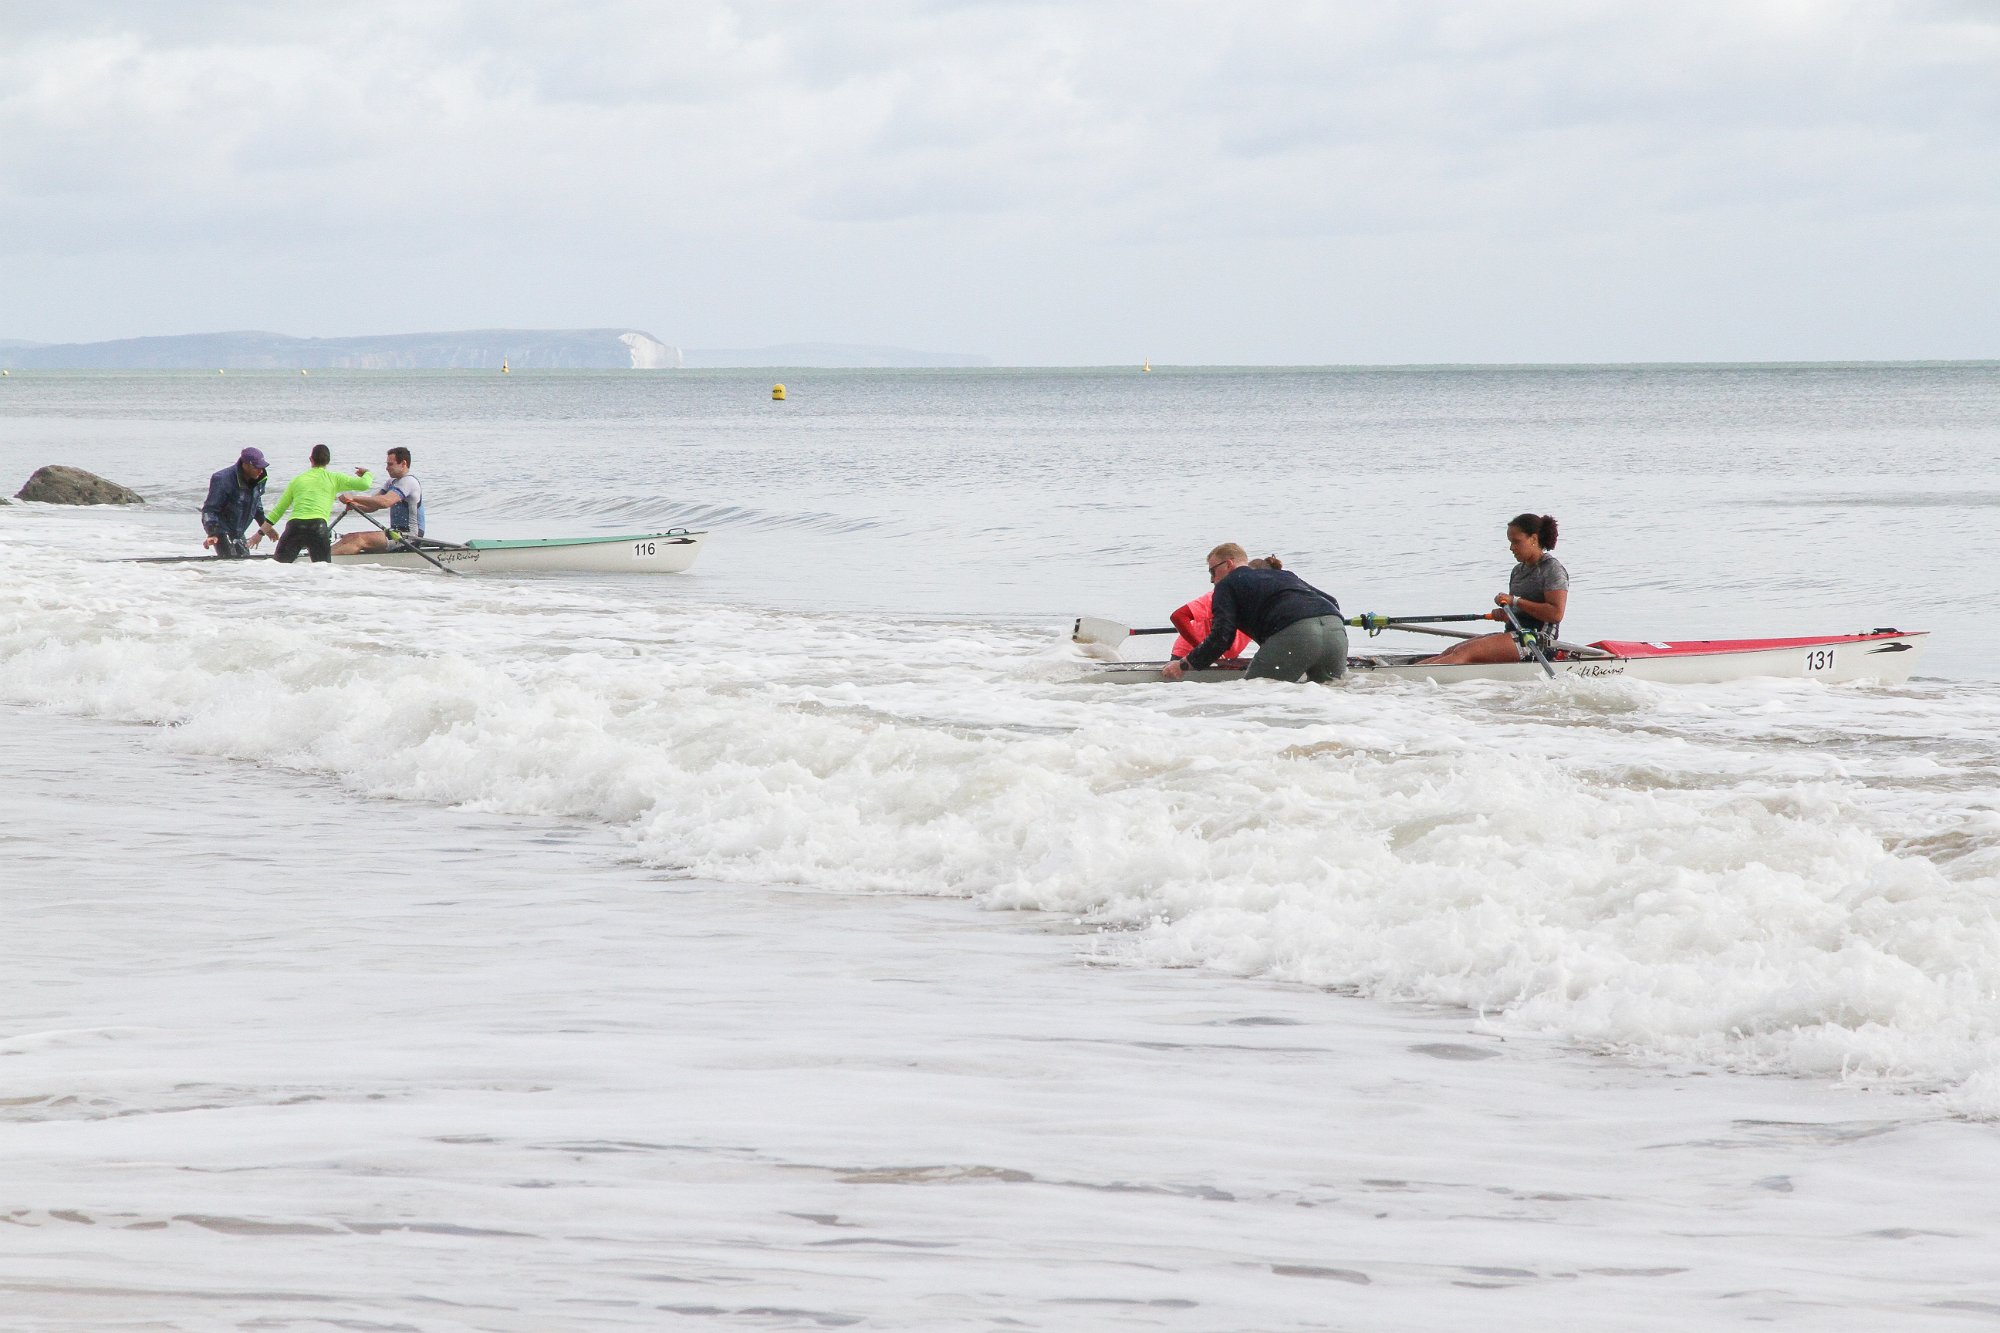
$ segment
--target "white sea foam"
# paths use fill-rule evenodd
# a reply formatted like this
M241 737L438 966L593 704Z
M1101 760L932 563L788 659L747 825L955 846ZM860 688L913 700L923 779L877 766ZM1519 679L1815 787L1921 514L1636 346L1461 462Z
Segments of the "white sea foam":
M1886 1080L1943 1092L1958 1110L2000 1116L2000 928L1989 905L2000 874L2000 691L1986 684L1837 689L1790 681L1675 690L1622 681L1526 688L1083 686L1059 630L800 614L691 601L680 584L449 580L388 571L256 565L204 570L87 562L81 556L140 551L144 527L102 514L15 508L0 527L0 701L169 726L160 740L176 750L329 775L371 794L596 820L618 829L646 863L709 879L968 897L992 907L1057 909L1110 927L1089 946L1110 961L1216 969L1480 1008L1498 1028L1557 1034L1595 1047L1744 1068Z

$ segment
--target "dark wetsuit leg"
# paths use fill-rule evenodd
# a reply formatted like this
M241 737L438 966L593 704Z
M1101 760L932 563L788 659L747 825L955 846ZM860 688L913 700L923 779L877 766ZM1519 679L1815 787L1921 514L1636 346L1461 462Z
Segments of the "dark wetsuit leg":
M302 547L307 550L312 563L326 563L331 561L331 538L328 521L321 519L289 520L280 537L274 558L280 562L293 563Z
M1247 671L1247 677L1255 679L1274 679L1291 682L1308 679L1320 684L1345 675L1347 660L1347 635L1339 616L1320 616L1298 621L1275 634L1261 644Z

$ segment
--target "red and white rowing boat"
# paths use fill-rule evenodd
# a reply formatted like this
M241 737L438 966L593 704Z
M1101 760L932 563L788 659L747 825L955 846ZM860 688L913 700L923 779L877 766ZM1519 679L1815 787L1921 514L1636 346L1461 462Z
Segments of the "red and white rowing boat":
M1555 677L1635 679L1670 684L1718 683L1756 677L1808 678L1832 683L1862 681L1898 684L1907 681L1927 639L1927 632L1878 629L1866 633L1813 637L1680 641L1607 640L1557 652L1549 662ZM1425 680L1447 683L1482 680L1529 681L1544 678L1538 662L1444 666L1421 664L1424 653L1366 652L1349 657L1349 680ZM1092 678L1120 682L1160 681L1161 661L1119 661L1099 667ZM1189 673L1187 680L1243 679L1242 662ZM1110 644L1104 636L1088 637L1080 620L1075 641L1124 651L1126 644Z

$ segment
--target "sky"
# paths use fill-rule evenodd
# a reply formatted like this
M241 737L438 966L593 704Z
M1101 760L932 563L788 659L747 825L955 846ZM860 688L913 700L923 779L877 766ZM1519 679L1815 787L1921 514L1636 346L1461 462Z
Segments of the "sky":
M783 2L350 0L329 4L0 1L0 337L65 342L246 328L320 337L474 328L632 327L687 348L843 341L979 354L1003 364L1268 364L2000 358L2000 1L1979 0L1354 0L1350 3L895 0Z

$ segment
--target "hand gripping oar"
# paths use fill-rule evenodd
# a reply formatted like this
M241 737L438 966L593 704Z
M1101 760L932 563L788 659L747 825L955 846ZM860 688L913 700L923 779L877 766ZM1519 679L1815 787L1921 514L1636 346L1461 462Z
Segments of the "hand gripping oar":
M443 573L456 576L459 572L444 565L421 548L414 539L405 539L405 545ZM367 513L347 505L347 511L356 514L392 540L392 549L394 536L386 527Z
M1555 674L1551 665L1540 644L1538 636L1532 631L1527 630L1518 619L1510 603L1499 608L1505 613L1506 619L1517 642L1526 646L1534 659L1542 668L1549 678L1553 678Z

